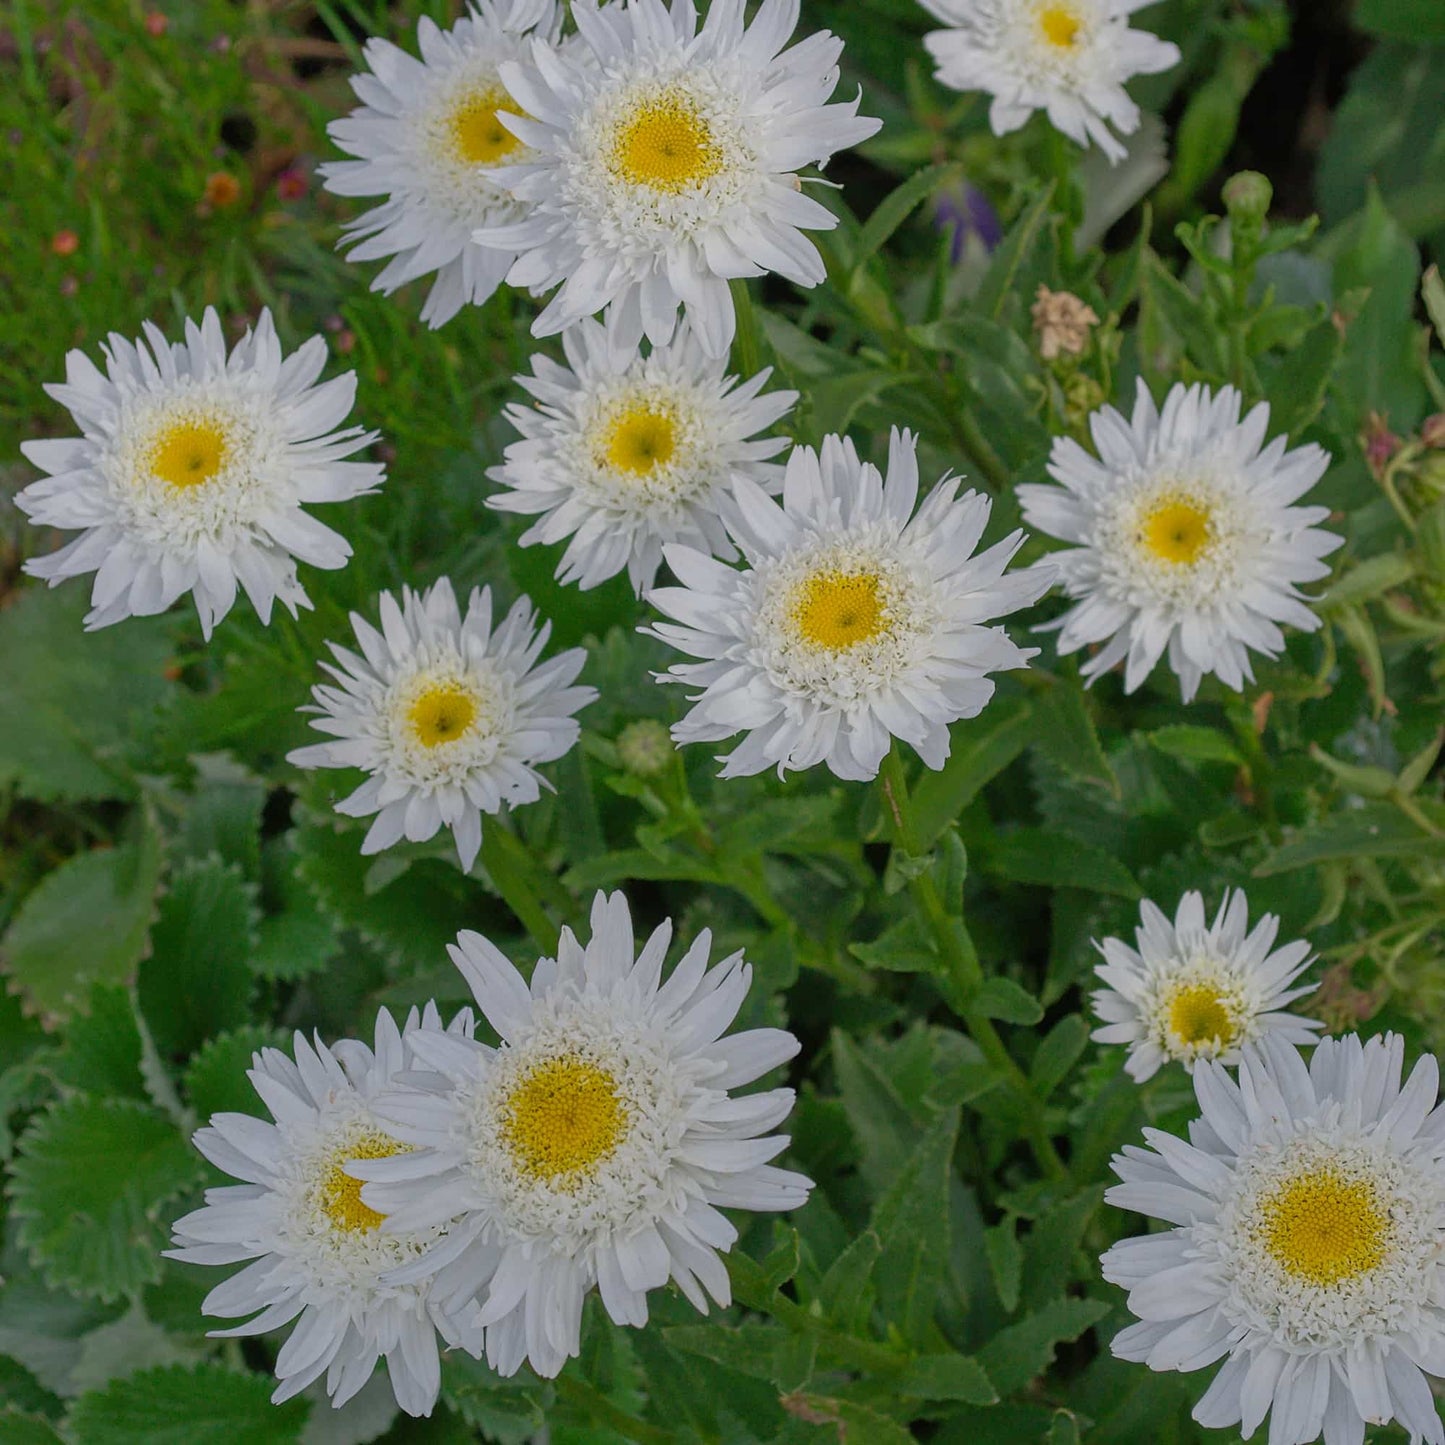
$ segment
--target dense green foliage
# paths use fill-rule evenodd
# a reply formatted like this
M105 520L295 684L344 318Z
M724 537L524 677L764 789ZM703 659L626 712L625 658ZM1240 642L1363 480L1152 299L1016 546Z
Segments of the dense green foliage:
M332 248L350 207L321 192L313 173L367 33L409 44L424 0L8 1L0 10L0 127L9 164L0 207L0 492L34 480L18 441L71 430L39 387L62 374L64 351L217 307L236 329L269 304L288 347L320 330L361 380L356 417L382 434L387 486L329 518L356 547L345 571L306 576L316 610L263 627L243 605L203 644L190 607L84 635L85 583L48 591L19 579L19 561L57 543L0 511L0 1218L0 1442L523 1442L548 1423L552 1445L674 1441L1102 1445L1226 1439L1189 1421L1207 1375L1160 1374L1110 1358L1124 1297L1098 1278L1098 1252L1141 1222L1102 1205L1110 1155L1150 1123L1180 1132L1194 1101L1177 1064L1138 1087L1087 1033L1093 937L1132 936L1140 901L1237 886L1318 950L1319 994L1301 1006L1338 1030L1402 1031L1412 1053L1444 1046L1445 809L1439 769L1445 617L1445 435L1420 428L1445 406L1445 287L1421 279L1445 248L1445 13L1435 0L1359 0L1359 5L1173 0L1144 14L1185 60L1130 89L1171 131L1170 167L1109 169L1035 122L1004 141L988 132L985 104L938 88L919 42L930 21L912 0L805 0L802 29L834 28L881 135L835 164L825 287L753 282L733 360L744 376L770 364L803 399L785 425L799 442L844 430L880 458L890 424L918 430L924 481L958 469L996 497L990 539L1019 524L1012 484L1041 478L1051 439L1145 381L1231 383L1273 406L1272 431L1325 446L1335 462L1316 494L1347 541L1318 605L1326 622L1236 696L1211 679L1187 708L1166 668L1129 699L1114 675L1087 691L1049 643L977 719L957 724L943 772L908 764L914 815L904 835L879 789L823 772L722 782L706 747L642 775L618 751L624 727L679 716L683 699L649 677L672 658L635 630L650 614L620 578L588 594L552 581L558 549L516 547L522 523L487 510L485 471L512 437L499 412L532 351L527 297L506 292L434 333L416 319L422 287L383 299ZM187 1137L215 1109L258 1109L244 1075L252 1050L299 1027L333 1039L368 1031L377 1006L467 1000L443 948L463 926L484 932L525 968L613 885L648 925L667 915L747 951L757 971L743 1024L784 1023L802 1038L789 1160L820 1186L793 1218L750 1217L729 1263L737 1305L707 1320L663 1290L646 1331L621 1330L591 1308L580 1358L554 1383L450 1358L436 1416L397 1422L382 1379L334 1418L322 1398L269 1406L271 1343L207 1340L199 1303L216 1273L161 1260L169 1224L218 1179ZM542 802L487 824L479 865L461 874L448 835L363 859L360 826L332 814L338 781L288 766L320 652L386 589L443 576L533 598L601 694ZM1083 355L1042 360L1029 313L1038 285L1076 292L1102 319ZM954 262L933 207L967 176L1003 217L1002 243ZM924 891L967 919L987 982L965 993L916 909ZM1277 208L1267 221L1232 171L1277 166ZM1010 626L1016 636L1063 609L1056 594Z

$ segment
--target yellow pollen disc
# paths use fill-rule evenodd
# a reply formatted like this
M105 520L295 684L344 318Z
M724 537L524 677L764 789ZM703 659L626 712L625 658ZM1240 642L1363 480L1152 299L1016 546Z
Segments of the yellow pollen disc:
M722 166L722 152L714 141L709 126L690 103L681 97L664 94L640 106L620 129L613 150L613 167L626 181L666 192L680 193L718 173Z
M1289 1182L1262 1205L1264 1243L1270 1254L1288 1273L1320 1287L1334 1286L1372 1270L1385 1256L1390 1220L1373 1186L1367 1181L1350 1179L1327 1167L1306 1172Z
M1070 49L1075 47L1082 24L1074 11L1066 6L1048 6L1039 13L1038 21L1041 32L1048 43L1060 49Z
M643 404L630 407L614 420L607 432L604 453L607 464L642 477L668 462L676 451L677 437L674 419L668 413Z
M499 118L499 111L517 115L522 113L505 91L498 88L489 88L466 95L447 117L450 135L457 156L465 162L476 165L494 165L522 144Z
M870 573L825 572L809 578L801 588L793 609L794 621L805 638L814 645L834 651L842 651L869 640L884 630L887 624L887 615L878 575Z
M360 1197L363 1182L346 1173L342 1165L353 1160L384 1158L411 1151L411 1147L378 1132L368 1132L349 1143L321 1181L318 1192L318 1204L335 1228L352 1233L369 1232L377 1228L386 1217L365 1204Z
M201 485L211 480L224 466L228 448L224 427L213 421L202 419L177 422L165 430L154 443L149 458L149 466L155 476L179 490Z
M473 694L459 686L443 684L423 691L410 706L408 717L414 736L424 747L431 748L455 741L466 733L476 719L477 705Z
M1236 1030L1227 1006L1215 990L1205 985L1191 984L1178 989L1171 1001L1168 1015L1170 1032L1189 1045L1198 1045L1216 1040L1226 1048L1234 1041Z
M1140 537L1147 550L1160 560L1175 565L1192 565L1212 540L1214 530L1209 509L1194 502L1176 498L1166 500L1157 505L1143 518Z
M545 1061L528 1071L514 1088L501 1109L501 1135L522 1173L534 1179L568 1182L591 1173L619 1145L628 1124L628 1111L617 1090L616 1082L609 1072L576 1056L565 1056Z

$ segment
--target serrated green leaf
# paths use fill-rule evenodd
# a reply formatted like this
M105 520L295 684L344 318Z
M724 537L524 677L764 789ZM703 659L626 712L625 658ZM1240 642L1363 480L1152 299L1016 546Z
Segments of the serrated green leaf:
M163 618L129 618L126 625L86 634L81 630L89 590L78 585L56 589L25 587L0 614L0 784L14 782L22 795L42 800L128 798L135 793L131 761L140 755L158 706L171 686L165 678L174 624Z
M1417 572L1417 562L1406 553L1390 551L1378 554L1355 565L1330 586L1318 604L1322 608L1352 605L1375 598L1410 581Z
M251 1067L253 1053L267 1045L285 1050L290 1041L283 1029L261 1025L248 1025L239 1029L221 1034L208 1041L192 1057L184 1077L185 1096L199 1118L204 1119L218 1112L258 1113L259 1099L245 1072Z
M773 1380L777 1373L776 1364L779 1347L791 1337L788 1331L773 1323L746 1323L740 1326L706 1325L671 1326L663 1330L663 1338L668 1345L687 1354L700 1356L724 1367L755 1378Z
M1269 379L1268 398L1271 404L1271 429L1275 434L1295 435L1311 424L1323 407L1330 382L1343 352L1344 337L1332 318L1327 318L1313 327L1288 353Z
M891 1418L870 1407L848 1399L799 1392L788 1397L788 1407L791 1412L813 1424L833 1427L833 1438L841 1442L855 1442L859 1445L913 1445L914 1436L907 1428ZM810 1436L826 1440L827 1436L818 1437L817 1431L811 1431Z
M911 915L892 926L872 942L856 942L848 945L850 952L871 968L904 973L931 973L940 970L941 960L932 941L916 918Z
M1113 856L1078 839L1042 828L1018 828L997 838L978 865L981 871L1017 882L1042 885L1050 888L1076 887L1132 899L1143 898L1142 890L1128 869Z
M1057 677L1050 688L1034 700L1035 746L1074 778L1099 785L1118 797L1119 784L1104 753L1083 687L1077 680Z
M4 1409L19 1413L28 1412L49 1417L58 1416L61 1410L60 1398L47 1390L33 1373L18 1361L0 1352L0 1442L5 1438L3 1434Z
M962 174L957 162L945 162L921 168L882 199L872 210L860 233L854 259L855 269L863 264L877 252L918 206L935 192Z
M940 1114L930 1126L875 1209L869 1226L877 1232L883 1247L876 1278L880 1305L887 1319L909 1340L922 1346L930 1340L936 1299L948 1264L951 1232L949 1193L953 1154L959 1122L959 1109L955 1107Z
M270 840L263 851L263 899L267 911L257 925L256 941L250 961L254 973L263 978L293 982L323 969L337 954L341 945L338 923L301 879L293 846L294 834L290 833Z
M924 773L911 794L920 847L927 852L947 828L988 783L1020 755L1033 737L1033 715L1029 702L1020 698L997 698L976 718L952 724L950 756L941 771Z
M1001 316L1008 296L1018 294L1020 277L1027 272L1034 251L1047 229L1053 206L1055 183L1051 181L1037 198L1022 212L991 257L990 264L974 298L974 306L979 312L996 320Z
M0 1410L0 1445L66 1445L65 1441L48 1419L42 1416L6 1408Z
M474 922L477 900L486 896L479 884L465 877L455 866L436 860L423 860L411 866L402 876L373 892L367 892L366 876L371 860L360 855L361 832L336 830L328 820L305 818L295 831L294 844L300 877L327 913L341 926L353 929L392 957L422 968L435 967L460 929Z
M1080 1435L1077 1417L1073 1413L1066 1410L1060 1410L1055 1413L1044 1445L1079 1445Z
M980 1352L978 1359L1001 1396L1010 1395L1046 1370L1053 1359L1056 1345L1077 1339L1109 1312L1109 1306L1101 1301L1078 1298L1060 1298L994 1336Z
M893 1082L864 1049L842 1030L835 1030L830 1041L833 1063L851 1129L860 1147L862 1176L876 1196L882 1194L904 1164L918 1130Z
M26 898L0 946L5 971L21 989L33 1009L53 1017L62 1016L85 997L92 983L126 983L144 948L162 861L161 841L145 809L134 812L126 840L115 848L95 850L70 859L47 875Z
M881 1241L873 1229L867 1229L853 1238L833 1261L818 1286L817 1297L824 1310L838 1327L850 1333L858 1333L864 1329L872 1298L871 1278L882 1249Z
M1059 1296L1076 1274L1074 1265L1086 1228L1102 1202L1103 1186L1092 1186L1051 1207L1033 1222L1024 1245L1021 1302L1026 1311L1037 1309Z
M1445 838L1428 834L1394 807L1384 803L1372 803L1327 817L1298 830L1254 868L1255 876L1264 877L1305 867L1329 860L1368 857L1445 857Z
M160 1278L160 1256L170 1221L167 1206L202 1178L202 1162L170 1122L154 1110L129 1100L100 1100L78 1096L55 1105L34 1120L21 1137L11 1169L11 1199L20 1239L52 1285L109 1301Z
M935 1400L957 1400L976 1405L988 1405L997 1401L998 1396L982 1367L971 1357L959 1354L929 1354L915 1357L897 1380L897 1387L902 1395Z
M162 1056L186 1057L211 1036L246 1024L253 981L249 963L255 928L255 891L237 866L214 856L185 864L173 874L169 890L162 899L152 934L152 950L139 969L137 987L140 1009Z
M129 989L120 986L97 986L91 990L88 1013L74 1017L68 1027L66 1044L55 1064L56 1077L73 1087L105 1097L122 1096L149 1102L142 1070L142 1045Z
M188 1367L177 1365L142 1370L110 1385L107 1389L82 1395L67 1418L67 1428L76 1445L282 1445L299 1440L310 1408L306 1401L294 1399L278 1406L269 1403L273 1384L269 1376L253 1372L233 1371L215 1363Z
M1242 766L1243 759L1234 743L1227 735L1211 728L1192 725L1172 725L1157 729L1145 735L1151 745L1167 755L1191 762L1209 762Z
M196 778L194 791L187 797L179 826L171 841L171 853L177 864L206 858L214 854L240 868L247 879L258 884L261 875L260 826L268 789L265 782L224 752L193 756Z

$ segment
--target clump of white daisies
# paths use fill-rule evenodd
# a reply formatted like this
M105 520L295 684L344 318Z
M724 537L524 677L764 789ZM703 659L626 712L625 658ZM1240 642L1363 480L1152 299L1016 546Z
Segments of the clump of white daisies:
M1361 1445L1368 1425L1398 1420L1414 1445L1445 1443L1445 1432L1426 1375L1445 1372L1445 1109L1437 1107L1438 1061L1423 1055L1402 1087L1403 1041L1390 1033L1364 1042L1356 1036L1321 1041L1307 1066L1293 1046L1272 1035L1244 1054L1237 1082L1218 1061L1201 1060L1193 1072L1200 1114L1185 1139L1146 1129L1148 1148L1128 1147L1113 1162L1121 1182L1106 1193L1107 1202L1159 1219L1172 1229L1118 1242L1102 1258L1104 1277L1128 1290L1128 1306L1140 1320L1114 1338L1114 1354L1162 1370L1194 1371L1224 1361L1193 1413L1205 1428L1236 1428L1248 1440L1268 1416L1270 1445L1303 1445L1322 1436L1327 1445Z
M488 499L491 507L541 517L520 537L520 544L569 542L556 570L559 580L590 589L625 569L639 594L654 582L665 543L680 543L729 561L737 558L720 516L735 481L744 477L775 493L781 486L782 468L767 461L787 446L786 438L755 436L784 417L798 398L794 391L763 392L771 367L742 382L727 374L724 358L708 358L685 322L671 342L649 349L586 317L562 334L567 367L539 354L532 359L533 375L515 378L535 399L535 406L509 405L505 415L521 435L489 475L508 489Z
M1098 1042L1128 1045L1125 1070L1140 1083L1150 1078L1170 1059L1190 1069L1202 1058L1237 1064L1244 1048L1269 1035L1298 1046L1313 1043L1321 1024L1288 1011L1289 1005L1314 991L1314 985L1296 983L1312 959L1309 942L1296 939L1276 949L1280 918L1267 913L1249 930L1247 898L1243 890L1226 891L1212 926L1207 921L1201 893L1185 892L1173 922L1151 901L1143 901L1135 948L1112 936L1095 945L1105 960L1094 970L1106 987L1092 994L1093 1008L1105 1024L1091 1035Z
M536 801L545 782L536 767L564 756L580 736L575 713L598 697L595 688L573 685L586 659L581 647L539 662L551 625L539 625L529 600L521 597L494 630L491 589L473 589L463 616L449 579L443 578L422 594L404 587L400 605L389 592L379 596L380 631L355 613L351 619L360 654L332 642L333 661L320 664L337 683L313 688L313 727L337 739L292 751L287 760L303 768L361 768L370 777L335 809L350 817L376 816L362 844L362 853L377 853L402 839L424 842L444 826L452 830L462 868L470 870L481 844L482 815Z
M990 672L1025 666L1030 655L989 621L1036 602L1051 582L1048 564L1008 572L1025 535L1018 531L976 556L974 550L989 520L991 501L945 476L917 506L919 484L915 437L896 428L891 435L886 478L844 438L828 436L819 451L796 447L787 462L781 505L746 478L735 484L735 507L725 520L748 566L735 570L682 543L664 547L664 556L682 586L654 588L647 598L669 618L647 630L700 662L673 664L664 678L696 689L688 715L671 730L678 744L717 741L743 731L744 739L726 758L723 777L806 768L821 762L842 779L874 778L895 737L909 743L932 769L941 768L949 754L949 723L979 714L995 691Z
M473 240L476 228L516 222L524 213L498 178L507 168L526 164L533 156L505 122L519 110L500 78L500 67L525 55L531 37L555 43L562 15L555 0L473 0L468 13L445 32L425 16L417 23L420 60L380 37L369 40L363 52L370 71L352 78L352 86L362 105L327 128L338 147L357 159L327 163L320 168L327 189L341 196L386 197L381 203L346 226L352 262L391 258L371 286L387 295L408 282L436 273L421 315L431 327L441 327L465 305L485 302L502 282L516 255Z
M249 1075L278 1122L223 1113L195 1138L207 1158L246 1183L208 1191L206 1207L177 1221L175 1257L203 1264L254 1263L212 1292L203 1307L212 1314L262 1313L232 1333L261 1333L301 1317L277 1361L279 1401L321 1376L338 1406L364 1383L379 1356L386 1356L397 1401L412 1414L428 1414L439 1390L436 1336L511 1375L526 1361L548 1377L579 1351L583 1302L594 1287L615 1323L644 1325L648 1292L672 1281L701 1312L731 1299L722 1259L739 1235L723 1208L782 1212L805 1203L811 1181L771 1163L790 1140L771 1131L791 1112L794 1091L783 1087L734 1099L730 1093L793 1058L799 1043L787 1031L763 1027L724 1037L748 995L752 970L738 952L710 966L711 936L704 929L663 979L672 926L667 920L637 949L627 900L598 893L585 946L564 928L555 957L538 960L528 981L487 939L464 932L450 952L500 1043L493 1049L473 1039L469 1011L445 1028L433 1007L409 1019L403 1037L383 1010L374 1052L354 1041L314 1049L298 1034L295 1060L265 1049Z
M599 7L594 0L573 0L576 44L558 49L536 40L526 62L503 63L499 74L523 114L501 118L530 152L526 159L490 173L526 213L517 221L487 223L475 232L478 242L518 256L506 278L511 285L557 292L533 325L534 335L548 335L614 304L629 330L665 345L682 305L705 352L726 356L736 324L729 279L775 272L807 288L824 280L823 260L803 231L834 228L837 217L803 191L797 172L873 135L882 122L857 115L858 100L825 104L837 82L842 42L824 32L785 49L798 18L799 0L766 0L746 25L743 0L712 0L700 29L694 0L622 0Z
M1183 701L1191 702L1203 677L1212 674L1236 692L1253 680L1250 651L1277 658L1285 644L1281 623L1310 632L1322 625L1299 586L1329 576L1326 558L1344 539L1315 525L1328 517L1329 508L1294 506L1330 465L1329 453L1312 444L1289 451L1285 436L1265 444L1270 418L1268 403L1259 403L1242 419L1239 391L1175 384L1160 410L1141 379L1132 419L1105 405L1089 418L1097 459L1069 437L1056 438L1047 470L1059 485L1025 484L1016 489L1027 524L1072 546L1051 555L1064 591L1078 603L1056 622L1061 655L1103 643L1080 670L1090 681L1124 661L1126 693L1138 688L1163 656L1179 679Z
M311 603L296 574L297 559L323 569L343 568L352 553L348 542L304 510L310 504L348 500L375 490L385 478L381 464L343 460L376 441L376 433L340 427L355 401L356 376L349 372L317 385L327 357L326 342L314 336L288 359L283 355L269 311L228 351L216 311L208 307L199 326L187 319L184 342L172 344L149 322L141 342L111 334L104 346L104 374L79 350L66 355L66 382L45 389L71 412L83 436L21 443L24 455L49 475L19 492L15 504L36 523L82 534L49 556L28 560L25 571L52 583L95 572L87 628L100 628L128 617L161 613L189 591L206 638L244 590L264 623L277 599L293 613Z
M1140 111L1123 86L1131 76L1167 71L1181 59L1177 46L1128 25L1129 16L1152 0L919 0L925 9L948 27L925 35L924 43L936 63L939 82L959 91L985 91L993 96L989 117L993 133L1002 136L1021 127L1035 111L1044 110L1051 125L1081 146L1096 143L1113 163L1123 159L1128 151L1115 134L1128 136L1140 127Z

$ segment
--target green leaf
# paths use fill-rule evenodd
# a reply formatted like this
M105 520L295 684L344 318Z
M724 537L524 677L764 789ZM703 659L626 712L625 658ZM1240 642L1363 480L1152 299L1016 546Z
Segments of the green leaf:
M1119 784L1104 753L1083 687L1077 680L1061 677L1035 699L1035 746L1061 768L1079 780L1100 785L1117 797L1119 793Z
M776 1324L746 1323L739 1326L705 1325L672 1326L663 1330L663 1337L668 1345L685 1353L698 1356L750 1377L774 1380L779 1349L790 1337L789 1332Z
M1058 1086L1077 1062L1087 1045L1090 1028L1088 1021L1078 1014L1070 1014L1060 1020L1045 1037L1034 1054L1030 1070L1030 1079L1039 1098L1046 1100Z
M74 585L53 590L39 586L25 587L0 613L0 784L14 782L23 796L44 800L129 798L135 794L131 760L141 755L158 706L171 686L164 675L170 658L172 623L163 618L130 618L125 625L86 634L81 629L89 588Z
M1393 429L1402 433L1416 423L1424 409L1425 389L1417 368L1414 312L1420 275L1419 250L1385 205L1376 187L1372 185L1351 244L1336 260L1332 279L1337 296L1356 288L1369 288L1369 297L1347 328L1343 358L1336 372L1333 390L1343 426L1353 430L1362 428L1371 410L1387 416Z
M253 980L248 961L254 942L255 916L254 887L246 881L239 867L214 857L185 864L173 876L152 932L152 952L140 965L137 989L141 1011L162 1056L187 1056L211 1036L246 1023Z
M1181 724L1163 727L1144 735L1151 745L1167 755L1191 762L1208 762L1242 766L1244 761L1232 739L1215 729L1193 725Z
M864 1332L873 1295L871 1287L872 1275L882 1250L881 1239L872 1229L866 1229L850 1241L829 1267L819 1284L816 1297L827 1314L839 1328L851 1333Z
M55 1105L35 1119L21 1137L11 1171L11 1198L20 1238L52 1286L110 1300L161 1278L160 1256L170 1221L167 1205L197 1184L203 1173L201 1161L169 1121L154 1110L129 1100L76 1097Z
M1445 40L1445 13L1437 0L1359 0L1354 13L1355 23L1362 29L1416 43Z
M341 945L338 924L301 880L292 843L292 833L270 840L263 853L264 897L269 911L259 921L249 966L259 977L293 982L321 970L337 955Z
M1383 552L1358 563L1331 585L1317 604L1322 609L1356 604L1373 599L1411 580L1417 572L1417 563L1407 554L1396 552Z
M1026 272L1042 236L1046 234L1051 217L1056 183L1051 181L1038 197L1022 213L991 257L990 265L974 298L974 306L977 311L996 320L1001 316L1007 299L1019 292L1021 275Z
M142 1068L142 1043L129 990L120 986L97 986L91 990L88 1013L74 1017L68 1027L66 1044L55 1065L56 1077L73 1087L105 1097L124 1096L148 1103Z
M1253 869L1256 876L1265 877L1331 860L1364 857L1445 857L1445 838L1429 835L1390 804L1377 803L1335 814L1299 830Z
M66 1445L64 1438L56 1430L49 1420L39 1415L28 1414L6 1408L0 1410L0 1441L5 1445Z
M1220 328L1207 304L1172 274L1152 252L1143 274L1142 296L1144 304L1161 317L1191 358L1207 373L1221 377L1225 371Z
M973 1005L988 1016L1013 1024L1031 1026L1043 1017L1043 1009L1040 1003L1016 982L1004 976L993 976L986 979L971 1000Z
M849 944L849 952L872 968L905 973L933 973L939 970L941 961L933 942L917 919L911 916L892 926L872 942L857 942Z
M171 852L177 863L204 859L213 854L240 867L248 881L261 881L260 826L267 793L266 783L225 753L199 754L192 759L197 774L194 792L187 798L180 826L172 839Z
M1017 1235L1016 1219L1009 1217L984 1231L984 1247L991 1277L1005 1312L1012 1313L1017 1308L1021 1284L1022 1252Z
M1271 404L1271 429L1276 434L1293 435L1303 430L1317 418L1324 404L1329 385L1343 352L1344 337L1332 318L1327 318L1313 327L1296 346L1289 351L1268 380L1268 398Z
M220 1112L258 1113L260 1101L245 1072L252 1067L252 1054L265 1046L286 1050L291 1040L284 1029L261 1025L248 1025L212 1038L192 1057L184 1077L185 1095L197 1115L201 1120Z
M68 1418L66 1426L76 1445L281 1445L299 1441L310 1409L308 1402L296 1398L278 1406L269 1402L273 1384L269 1375L228 1369L215 1363L190 1366L175 1365L143 1370L113 1383L107 1389L81 1395Z
M976 718L956 723L951 728L951 751L942 771L925 773L911 793L920 847L927 852L990 780L1000 773L1021 754L1034 735L1033 711L1026 699L1005 697L996 699Z
M981 871L1015 881L1055 888L1070 886L1132 899L1144 897L1135 877L1113 856L1070 836L1040 828L1020 828L1003 835L990 845L979 866Z
M1074 1340L1109 1313L1109 1306L1101 1301L1071 1297L1054 1300L1035 1313L996 1334L980 1352L978 1359L1001 1396L1010 1395L1044 1372L1052 1362L1057 1344Z
M25 994L31 1007L49 1017L62 1016L83 999L92 983L125 983L143 952L162 860L161 841L145 809L136 809L122 844L75 856L48 874L24 900L0 947L4 969Z
M957 1400L976 1405L990 1405L999 1399L986 1373L974 1358L958 1354L917 1356L898 1379L896 1388L905 1396L939 1400Z
M831 1034L831 1054L848 1121L862 1154L861 1173L875 1195L881 1194L903 1166L918 1130L893 1082L864 1049L840 1028Z
M1021 1298L1024 1310L1032 1311L1061 1295L1071 1280L1076 1277L1075 1257L1081 1248L1084 1233L1102 1202L1103 1185L1089 1187L1051 1207L1033 1221L1024 1246Z
M1071 1412L1061 1409L1056 1412L1050 1426L1044 1445L1079 1445L1080 1435L1077 1417Z
M946 162L925 167L917 171L880 201L873 209L861 230L855 255L855 270L860 267L879 250L915 209L938 190L962 174L958 162Z
M883 1247L876 1276L879 1302L887 1319L911 1342L925 1346L932 1337L934 1307L949 1257L951 1228L949 1202L952 1159L959 1123L959 1109L955 1107L938 1115L875 1208L870 1225L877 1232Z

